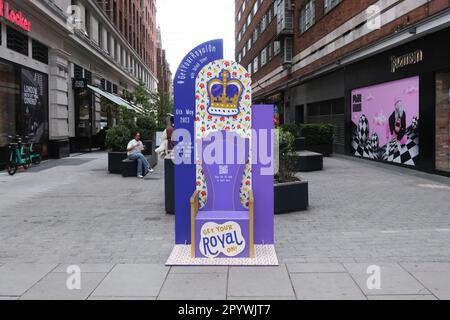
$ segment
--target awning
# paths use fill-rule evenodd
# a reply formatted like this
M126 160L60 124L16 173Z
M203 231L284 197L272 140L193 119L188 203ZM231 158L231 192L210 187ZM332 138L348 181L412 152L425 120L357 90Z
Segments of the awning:
M89 85L87 85L88 88L114 103L120 106L123 106L130 110L141 113L141 110L133 106L127 101L122 98L112 94L104 91L96 87Z

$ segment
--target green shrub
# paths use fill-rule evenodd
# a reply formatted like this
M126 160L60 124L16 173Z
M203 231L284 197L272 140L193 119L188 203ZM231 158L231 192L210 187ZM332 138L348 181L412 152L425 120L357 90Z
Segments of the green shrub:
M297 138L301 137L301 135L300 126L296 124L285 124L281 126L281 130L282 129L287 132L289 132L295 137L293 138Z
M137 130L141 133L141 137L143 141L146 140L152 140L157 126L156 121L152 118L148 116L138 116L137 120L136 121Z
M106 148L111 150L113 152L126 152L128 142L132 139L132 134L133 134L129 128L123 125L117 125L108 130L106 136Z
M299 181L295 176L294 159L293 160L294 152L295 137L291 132L281 128L279 131L279 169L277 174L275 178L278 182L282 183L286 182Z
M332 144L334 139L334 126L329 124L301 124L300 127L300 135L306 139L307 145L315 145L328 144Z

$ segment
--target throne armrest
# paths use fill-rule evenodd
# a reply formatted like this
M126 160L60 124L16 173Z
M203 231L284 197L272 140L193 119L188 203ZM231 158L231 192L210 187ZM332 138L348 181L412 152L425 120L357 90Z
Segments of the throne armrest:
M250 249L249 247L250 258L255 258L254 241L254 197L253 190L250 190L249 193L249 233Z
M195 230L196 232L195 224L195 220L199 210L199 192L197 189L193 194L190 199L191 215L191 255L194 259L196 254L195 249Z

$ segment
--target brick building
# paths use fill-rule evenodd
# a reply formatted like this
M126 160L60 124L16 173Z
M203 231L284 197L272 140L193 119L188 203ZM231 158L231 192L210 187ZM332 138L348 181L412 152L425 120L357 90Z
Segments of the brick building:
M335 127L335 151L414 167L421 170L446 174L450 171L449 154L449 102L450 62L448 58L450 31L450 0L385 0L275 0L271 1L251 0L236 0L236 58L253 76L254 101L264 103L272 103L277 106L283 123L332 123ZM396 88L403 85L410 85L411 91ZM380 107L374 107L370 101L378 100ZM388 94L375 96L372 92L383 92ZM377 146L372 148L370 141L372 137Z
M160 30L158 28L157 45L157 64L158 86L158 91L167 94L171 99L173 95L173 86L172 75L169 64L166 57L166 51L163 47Z

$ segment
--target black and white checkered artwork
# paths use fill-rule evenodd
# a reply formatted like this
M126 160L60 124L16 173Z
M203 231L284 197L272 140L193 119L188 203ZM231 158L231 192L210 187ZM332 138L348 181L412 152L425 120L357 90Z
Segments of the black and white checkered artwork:
M415 161L419 154L419 137L418 133L419 119L415 116L412 120L411 126L406 129L407 141L405 145L393 138L387 145L379 148L379 138L377 134L372 134L369 141L360 139L361 135L361 125L363 126L367 125L368 130L368 123L366 123L364 119L360 119L358 127L354 126L354 129L352 143L353 154L356 156L361 157L407 165L414 166L416 165ZM360 118L366 118L364 115Z
M362 115L359 120L358 129L358 138L361 143L366 143L367 140L369 136L369 122L366 116L364 115Z

